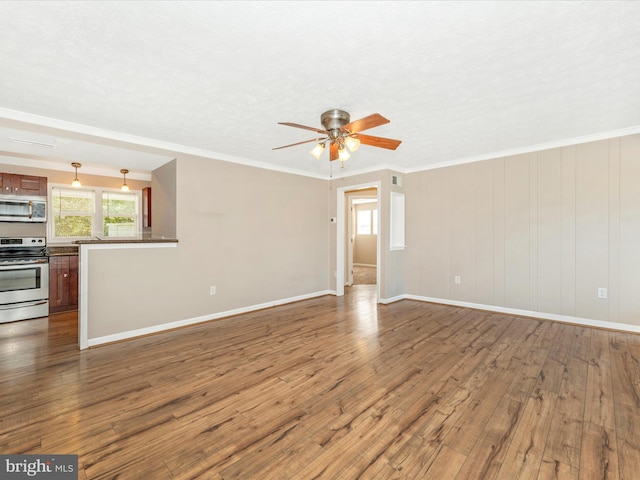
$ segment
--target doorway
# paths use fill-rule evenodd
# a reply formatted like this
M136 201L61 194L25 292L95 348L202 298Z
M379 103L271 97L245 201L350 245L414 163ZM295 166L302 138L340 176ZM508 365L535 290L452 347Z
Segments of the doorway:
M377 281L377 252L378 216L377 189L369 189L365 191L347 192L351 225L348 247L351 251L349 251L347 268L350 272L351 285L375 285Z
M366 184L348 186L337 189L337 236L336 271L336 294L340 296L344 295L345 286L351 286L360 282L359 276L354 279L354 273L359 266L369 270L366 274L369 279L367 283L375 289L377 302L380 298L380 281L381 275L380 250L380 236L378 232L380 224L380 181ZM363 250L358 250L357 240L361 240ZM358 215L359 211L363 212L358 221ZM358 236L359 226L362 233Z

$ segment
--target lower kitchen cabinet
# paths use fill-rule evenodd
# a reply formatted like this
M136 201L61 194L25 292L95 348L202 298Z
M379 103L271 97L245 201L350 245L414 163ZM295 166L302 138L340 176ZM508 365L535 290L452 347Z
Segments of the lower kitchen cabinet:
M49 312L54 313L72 310L77 310L78 306L78 255L71 255L69 256L51 256L49 259Z

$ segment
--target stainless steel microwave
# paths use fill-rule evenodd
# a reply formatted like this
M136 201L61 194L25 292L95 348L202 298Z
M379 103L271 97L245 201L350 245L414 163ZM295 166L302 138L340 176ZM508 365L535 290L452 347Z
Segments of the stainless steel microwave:
M23 222L42 223L46 222L46 197L35 197L15 195L0 195L0 221L5 222Z

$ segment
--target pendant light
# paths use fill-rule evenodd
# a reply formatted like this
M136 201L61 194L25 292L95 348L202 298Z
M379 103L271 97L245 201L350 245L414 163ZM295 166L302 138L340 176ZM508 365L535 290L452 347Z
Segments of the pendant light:
M75 169L75 177L71 185L75 188L81 188L82 186L79 180L78 179L77 169L81 167L81 163L75 162L71 163L71 164Z
M123 174L123 184L121 187L121 191L124 192L129 192L129 188L126 182L126 174L130 172L129 171L128 169L121 169L120 172L121 173Z

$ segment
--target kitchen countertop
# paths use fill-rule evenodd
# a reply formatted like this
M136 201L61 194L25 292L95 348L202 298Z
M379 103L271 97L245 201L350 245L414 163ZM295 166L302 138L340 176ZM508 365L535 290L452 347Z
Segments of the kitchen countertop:
M47 256L51 257L52 256L61 256L78 255L78 245L48 245L47 248Z
M159 238L151 238L129 239L95 239L77 240L72 243L77 245L88 244L123 244L146 243L177 243L179 239Z

